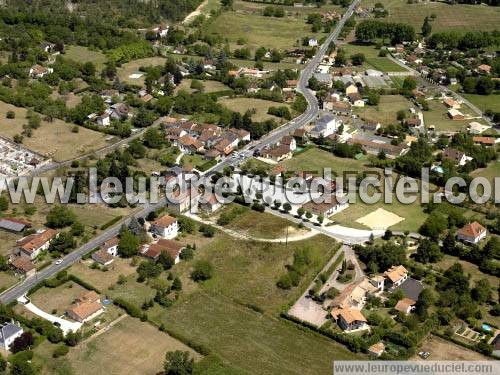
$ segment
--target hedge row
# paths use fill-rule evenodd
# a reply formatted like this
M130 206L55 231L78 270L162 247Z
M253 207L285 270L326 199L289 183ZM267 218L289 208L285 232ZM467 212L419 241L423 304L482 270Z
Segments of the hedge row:
M112 219L106 223L101 226L100 228L101 230L105 230L115 224L121 220L123 216L121 215L118 216Z

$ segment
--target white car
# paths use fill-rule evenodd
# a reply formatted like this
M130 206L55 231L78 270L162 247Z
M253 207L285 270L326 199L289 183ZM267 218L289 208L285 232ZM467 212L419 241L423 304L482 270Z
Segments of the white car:
M62 259L57 259L59 260L56 260L55 264L58 265L60 265L62 263Z

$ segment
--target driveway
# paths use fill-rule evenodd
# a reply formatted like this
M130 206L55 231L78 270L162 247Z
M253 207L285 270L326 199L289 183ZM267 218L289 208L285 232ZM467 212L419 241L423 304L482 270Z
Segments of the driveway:
M302 295L290 309L288 314L314 325L320 328L327 320L327 312L321 303L316 302L310 298L308 298L309 290L314 287L316 277L313 281ZM327 263L320 272L321 273L325 271L345 252L341 248Z
M82 323L76 322L71 322L67 320L55 316L45 312L30 302L23 305L30 311L36 315L40 317L53 323L57 322L59 324L61 329L65 335L71 331L76 332L82 325Z

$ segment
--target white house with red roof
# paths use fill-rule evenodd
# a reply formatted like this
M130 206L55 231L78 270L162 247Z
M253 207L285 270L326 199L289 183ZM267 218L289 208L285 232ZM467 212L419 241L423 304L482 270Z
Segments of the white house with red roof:
M178 222L176 218L168 215L166 215L151 223L151 232L157 235L166 239L172 239L176 237L178 233Z
M465 226L458 230L457 234L457 238L462 241L467 243L476 244L478 243L487 236L487 230L480 224L476 221L473 222L465 225Z

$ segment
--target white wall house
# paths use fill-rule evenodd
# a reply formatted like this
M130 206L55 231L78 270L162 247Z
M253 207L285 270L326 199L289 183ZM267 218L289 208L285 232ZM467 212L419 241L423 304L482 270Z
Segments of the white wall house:
M168 215L166 215L154 221L151 225L151 232L157 235L166 239L172 239L176 237L178 233L178 223L177 219Z

